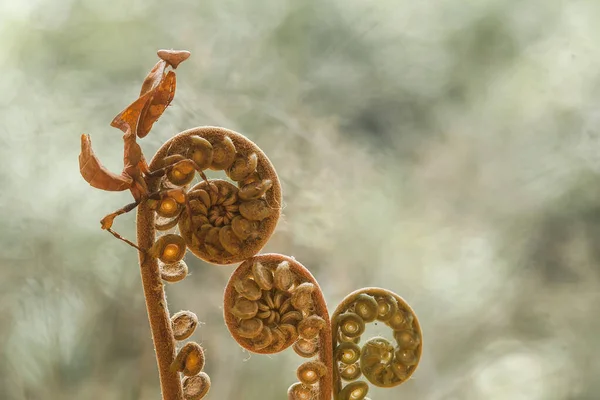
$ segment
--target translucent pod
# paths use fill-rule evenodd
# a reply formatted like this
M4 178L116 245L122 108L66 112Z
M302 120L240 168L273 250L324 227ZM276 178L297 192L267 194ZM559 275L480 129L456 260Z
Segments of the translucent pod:
M414 331L410 330L406 330L402 331L394 331L394 337L398 344L399 348L403 349L414 350L418 347L420 343L420 339Z
M166 196L160 200L157 205L155 210L158 215L165 218L173 218L179 215L181 211L181 205L172 197Z
M366 294L361 294L356 297L354 308L354 312L363 319L364 322L371 322L375 320L378 315L378 305L376 301L373 297Z
M237 215L232 219L231 224L233 231L239 239L244 240L251 238L257 235L259 226L257 221L251 221L245 218L240 215Z
M235 146L232 140L227 136L225 136L220 140L212 143L213 151L213 155L212 162L209 169L216 170L226 170L231 166L235 159L236 155L236 151Z
M193 376L198 374L204 366L204 353L202 347L198 344L194 342L187 342L181 349L173 362L172 367L175 370L181 372L186 376Z
M250 319L244 319L240 321L237 332L241 338L253 339L259 336L264 328L263 323L260 319L256 318L252 318Z
M317 383L321 377L325 376L327 372L326 366L320 361L315 360L311 360L306 362L298 367L297 372L297 376L300 381L301 382L307 385L313 385Z
M180 236L175 234L167 234L158 238L158 239L150 249L148 253L153 257L159 258L164 264L172 264L182 260L185 254L186 248L184 239Z
M310 358L316 355L319 351L318 340L316 339L311 339L311 340L300 338L294 343L293 348L296 353L300 356L306 358Z
M194 376L184 378L182 382L183 394L185 400L198 400L203 398L209 391L211 384L211 382L209 377L205 372L201 372Z
M166 218L161 216L157 214L155 217L154 225L156 229L160 231L164 231L169 230L176 226L178 222L178 218L179 214L172 218Z
M243 200L252 200L257 199L261 197L271 188L273 184L272 180L268 179L264 179L264 180L247 184L241 187L239 193L239 198Z
M242 279L236 279L233 283L235 289L238 294L252 301L259 300L262 296L262 291L258 285L255 281L248 278Z
M411 329L412 321L412 316L406 313L399 309L398 309L386 323L394 330L400 330Z
M234 181L242 181L248 177L254 172L255 172L258 164L258 158L256 153L252 153L246 157L238 154L233 162L226 172L230 179Z
M235 255L239 253L243 244L239 238L235 234L232 229L231 225L226 225L220 229L219 236L219 240L224 249L231 254Z
M378 312L377 319L381 321L387 321L391 319L398 309L398 305L396 300L391 296L387 296L377 296L376 300L378 307Z
M386 368L380 373L379 377L380 387L391 387L396 386L399 380L399 378L397 377L392 369L392 364L390 364L386 366Z
M315 390L313 387L304 384L299 382L290 386L288 390L288 400L313 400L313 394Z
M306 339L312 339L318 336L320 332L326 325L325 320L321 317L317 315L310 315L301 321L298 325L298 332L300 336Z
M246 219L256 221L260 221L271 216L272 212L271 208L267 205L266 201L262 199L257 199L255 200L245 201L240 204L239 209L240 214Z
M343 380L347 381L351 381L355 380L360 377L362 373L358 362L353 364L347 365L344 364L340 366L340 371L339 369L340 376Z
M255 261L252 265L252 270L253 276L255 281L261 289L266 290L271 290L273 286L273 275L270 269L266 267L259 261Z
M288 261L283 261L279 263L274 272L274 286L279 290L285 292L289 291L294 284L296 278L293 272L291 271L290 266Z
M393 374L401 381L404 381L409 378L410 372L407 366L403 364L397 359L395 359L390 366L390 368Z
M358 344L360 341L360 336L356 337L349 337L345 335L340 331L338 331L337 338L338 342L343 343L353 343Z
M395 354L396 359L401 363L406 366L413 366L417 364L418 362L418 358L414 351L413 350L405 349L399 349Z
M361 364L361 370L370 382L376 386L381 387L389 387L393 386L391 383L384 384L383 377L385 375L388 365L380 362L375 359L371 359L369 364Z
M384 387L394 386L397 382L392 381L393 374L391 370L391 364L394 358L394 347L385 338L379 337L375 337L366 342L361 352L360 363L361 369L365 377L373 384ZM385 380L386 370L389 370L389 377Z
M173 263L166 264L159 260L159 268L162 279L167 282L172 283L178 282L182 280L186 277L188 273L188 269L187 265L184 260L180 260Z
M190 337L193 333L198 325L198 321L197 316L193 312L189 311L181 311L171 316L171 323L173 331L173 335L175 339L179 341L184 340Z
M361 317L356 314L357 313L348 312L338 316L336 321L338 325L340 332L344 335L350 338L355 338L360 336L364 332L365 328L365 324Z
M294 289L292 294L291 301L292 306L298 310L304 311L308 311L313 308L313 303L312 294L316 289L315 285L309 282L306 282L301 284Z
M357 381L348 384L341 390L337 398L339 400L364 400L368 392L368 386L366 382L361 381Z
M190 183L194 178L196 170L195 167L195 163L191 160L186 159L178 162L167 170L167 178L173 185L178 186L184 186Z
M367 358L375 358L383 362L387 362L391 360L393 356L394 348L388 340L382 337L375 337L368 340L363 347L361 351L361 357L366 359Z
M257 302L248 300L249 299L241 298L236 301L234 305L230 311L235 317L242 319L248 319L252 318L257 315L258 310L258 306Z
M346 342L338 345L334 352L335 359L347 365L352 364L356 362L360 359L361 351L360 347L356 343Z
M190 136L191 143L187 153L187 157L196 163L200 170L204 170L210 167L212 163L213 159L213 148L210 142L202 137L196 136Z

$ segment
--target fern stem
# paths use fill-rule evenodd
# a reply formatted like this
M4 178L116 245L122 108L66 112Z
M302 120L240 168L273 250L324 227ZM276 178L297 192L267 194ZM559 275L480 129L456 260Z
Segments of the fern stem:
M140 252L139 259L144 293L159 372L162 396L162 400L183 400L183 395L178 371L172 371L170 367L175 358L175 345L169 313L167 306L163 283L161 277L157 259ZM138 245L143 249L151 249L155 239L154 217L152 211L144 201L139 206L137 214L137 235Z

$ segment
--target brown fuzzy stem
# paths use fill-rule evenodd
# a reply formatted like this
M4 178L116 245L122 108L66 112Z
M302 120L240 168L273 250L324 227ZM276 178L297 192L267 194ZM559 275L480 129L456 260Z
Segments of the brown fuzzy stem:
M322 291L320 289L314 293L317 301L315 303L317 315L328 317L327 322L329 322L326 327L326 328L321 331L319 338L321 345L319 351L319 360L324 363L328 370L327 374L320 378L319 386L320 390L320 400L330 400L332 396L334 376L333 365L332 329L326 303Z
M147 311L152 333L159 373L163 400L183 400L183 394L178 371L171 371L170 367L175 358L175 346L169 313L167 306L166 299L157 259L146 254L139 252L139 259ZM155 239L154 216L152 211L144 201L138 207L137 220L137 235L138 245L143 249L151 249Z

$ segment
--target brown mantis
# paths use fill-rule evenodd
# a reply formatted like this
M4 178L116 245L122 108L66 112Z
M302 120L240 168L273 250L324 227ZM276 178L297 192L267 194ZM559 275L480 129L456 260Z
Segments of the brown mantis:
M115 174L104 167L92 150L90 136L86 134L81 135L81 152L79 156L80 173L87 182L93 187L108 191L123 191L129 189L135 201L105 216L101 221L101 227L117 238L142 251L136 244L124 238L112 229L112 225L115 218L134 209L143 201L150 199L161 199L165 197L170 197L180 204L187 203L185 195L181 189L174 189L153 193L149 193L146 179L163 175L169 170L176 169L185 175L194 169L200 170L191 159L177 160L172 164L155 171L150 170L141 149L136 139L145 137L149 132L152 126L158 119L173 100L176 86L175 68L189 57L190 53L186 51L166 50L159 50L158 55L161 60L155 65L143 82L139 98L132 103L114 118L110 125L123 131L124 149L124 168L120 175ZM166 72L169 65L173 70ZM201 175L206 178L200 169Z

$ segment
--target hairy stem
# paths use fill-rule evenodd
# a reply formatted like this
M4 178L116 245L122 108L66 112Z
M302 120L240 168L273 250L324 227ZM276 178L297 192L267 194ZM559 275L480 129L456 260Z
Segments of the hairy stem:
M319 384L320 392L320 400L330 400L332 396L334 376L333 371L333 356L332 329L326 304L323 294L320 289L315 293L317 300L315 305L317 310L317 315L323 316L327 316L327 325L321 332L319 338L321 345L318 359L327 366L328 373L321 377Z
M140 252L139 256L142 280L146 304L158 366L163 400L183 400L183 395L178 372L169 369L175 358L175 346L169 313L167 306L166 299L157 259L146 254ZM144 201L138 207L137 220L137 235L138 245L143 249L151 249L155 239L154 216L152 211Z

